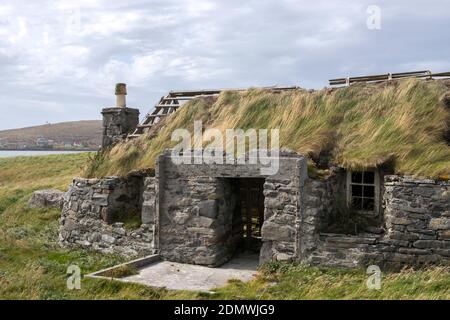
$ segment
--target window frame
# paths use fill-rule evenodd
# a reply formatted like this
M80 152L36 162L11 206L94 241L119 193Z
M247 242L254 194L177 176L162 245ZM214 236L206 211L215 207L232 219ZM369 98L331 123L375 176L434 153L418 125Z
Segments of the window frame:
M346 185L347 191L346 189L347 203L348 207L352 209L352 185L359 185L363 187L366 186L374 186L374 210L357 210L357 212L364 214L375 215L379 215L381 203L380 198L380 178L379 171L375 169L367 169L363 170L354 170L356 171L347 170ZM373 184L368 183L364 183L364 172L374 172L374 180ZM356 173L354 172L358 172L362 173L362 179L361 183L356 183L352 182L352 173ZM364 199L364 195L362 195L361 198Z

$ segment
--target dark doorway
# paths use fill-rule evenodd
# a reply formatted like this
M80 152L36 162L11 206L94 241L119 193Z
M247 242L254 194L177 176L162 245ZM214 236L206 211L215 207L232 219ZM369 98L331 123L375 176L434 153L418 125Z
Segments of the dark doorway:
M232 189L233 193L236 198L236 204L233 215L233 225L234 233L239 236L238 247L239 251L259 252L262 244L261 237L261 230L264 220L264 201L263 188L265 179L261 178L236 178L232 180Z

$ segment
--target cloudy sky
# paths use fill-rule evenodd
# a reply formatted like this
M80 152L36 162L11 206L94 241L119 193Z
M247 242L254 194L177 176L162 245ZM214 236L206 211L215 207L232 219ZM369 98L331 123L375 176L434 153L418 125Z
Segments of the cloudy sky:
M119 81L128 83L128 105L140 108L143 113L149 110L163 94L172 89L190 89L279 85L298 85L308 88L326 87L328 79L341 76L429 69L436 71L450 71L450 1L444 0L423 1L415 0L352 1L294 0L238 0L215 1L203 0L139 0L113 1L99 0L57 1L1 0L0 5L0 89L1 99L0 130L4 129L64 121L88 119L100 119L100 109L114 104L114 84Z

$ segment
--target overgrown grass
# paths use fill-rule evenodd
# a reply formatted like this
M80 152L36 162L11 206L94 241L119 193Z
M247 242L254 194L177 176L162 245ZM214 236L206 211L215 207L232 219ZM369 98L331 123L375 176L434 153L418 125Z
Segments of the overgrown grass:
M66 270L72 264L78 265L84 274L99 270L123 262L122 258L112 255L104 255L84 250L62 250L57 243L60 212L57 210L29 209L26 204L33 190L50 187L65 188L73 176L77 175L87 160L87 156L82 154L29 158L0 159L0 202L3 206L0 215L0 299L270 299L450 299L450 270L440 267L435 267L420 271L406 270L400 273L387 273L383 275L382 287L380 291L368 290L365 284L367 276L363 270L345 270L329 268L324 269L307 267L293 264L271 263L265 266L256 279L248 283L235 280L230 282L226 287L215 290L215 294L150 288L141 285L111 281L83 278L81 290L68 290L66 284L67 279ZM127 274L134 270L122 270Z
M332 163L348 168L357 169L374 167L388 162L393 165L396 173L435 177L448 178L450 171L450 148L444 138L450 123L450 112L441 101L444 94L449 90L445 82L437 81L403 80L389 84L355 85L334 90L325 89L313 92L301 90L274 93L269 91L253 90L242 92L224 92L216 99L198 99L191 101L168 119L166 125L154 139L144 137L118 145L108 152L101 154L90 164L85 173L87 177L114 175L124 175L133 170L154 167L155 158L166 148L173 147L177 142L171 142L171 134L175 129L184 128L192 132L194 120L202 120L205 128L219 128L224 135L226 129L233 128L249 129L250 128L280 128L280 147L291 149L312 159L317 159L324 154L330 154Z
M347 270L343 269L308 267L294 264L276 263L270 263L263 267L261 274L257 279L247 284L235 280L227 286L217 291L217 298L234 297L240 299L449 299L450 276L448 268L436 267L420 271L407 270L397 273L382 273L381 290L368 289L366 283L368 277L363 270Z

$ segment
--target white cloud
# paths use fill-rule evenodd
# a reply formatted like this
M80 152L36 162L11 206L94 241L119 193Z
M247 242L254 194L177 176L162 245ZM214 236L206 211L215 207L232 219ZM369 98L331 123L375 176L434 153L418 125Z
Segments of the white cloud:
M379 0L376 4L381 8L382 30L370 31L366 26L366 9L373 1L314 0L247 1L167 0L132 0L117 2L102 0L84 0L38 1L16 0L13 4L0 6L0 93L4 98L1 105L0 129L56 121L98 118L100 109L112 103L114 82L129 83L129 102L142 108L144 114L161 95L170 90L182 88L236 87L278 84L299 84L306 87L323 87L330 77L431 68L436 71L450 69L447 56L450 51L450 43L444 40L450 23L447 18L450 10L445 0L429 2L401 0L397 1Z

